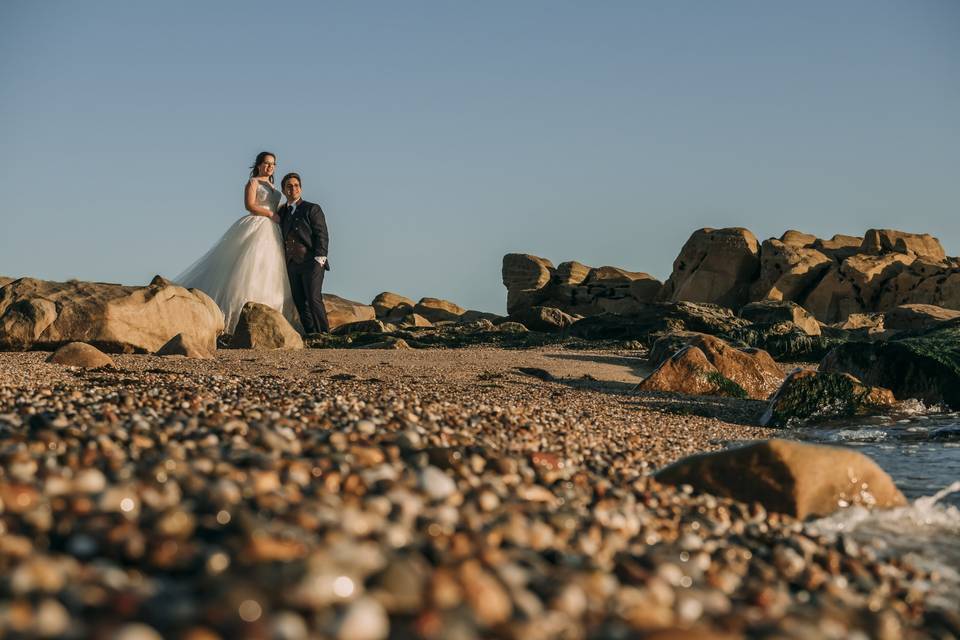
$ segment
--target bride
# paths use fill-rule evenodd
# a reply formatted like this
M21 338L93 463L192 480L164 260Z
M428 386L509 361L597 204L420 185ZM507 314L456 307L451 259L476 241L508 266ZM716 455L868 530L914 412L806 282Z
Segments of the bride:
M287 273L285 257L277 213L282 193L273 186L276 161L275 155L265 151L258 154L245 189L245 207L249 214L237 220L208 252L175 279L176 283L186 288L197 288L210 296L224 313L226 334L234 332L242 308L248 300L265 304L281 312L292 325L299 328Z

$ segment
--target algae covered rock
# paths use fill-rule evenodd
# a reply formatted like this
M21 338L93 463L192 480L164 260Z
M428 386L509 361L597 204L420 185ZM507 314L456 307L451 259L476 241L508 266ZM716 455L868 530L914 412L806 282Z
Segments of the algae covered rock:
M634 390L679 393L691 395L703 395L745 398L749 395L744 388L728 378L712 363L701 349L695 346L687 346L662 362L658 368L636 386Z
M688 484L701 491L749 503L758 502L767 509L801 518L827 515L844 506L856 505L885 508L903 505L907 502L888 474L866 456L851 449L772 439L725 451L695 455L681 460L659 471L655 477L660 482L677 485Z
M896 401L890 390L865 385L849 374L801 370L793 373L788 377L772 399L761 419L762 426L788 427L801 426L812 421L866 415L874 415L890 408Z
M909 398L920 399L929 405L942 404L955 410L960 408L960 319L943 322L930 329L908 334L883 342L850 342L833 349L821 362L820 371L848 373L858 378L866 384L888 388L899 401Z

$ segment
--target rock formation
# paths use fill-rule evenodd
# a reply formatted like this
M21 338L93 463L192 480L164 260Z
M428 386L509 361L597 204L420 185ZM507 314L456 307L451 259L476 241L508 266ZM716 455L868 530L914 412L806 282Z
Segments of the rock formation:
M631 316L646 313L646 306L653 301L714 303L738 311L750 303L765 302L793 303L803 308L821 323L841 323L854 314L880 313L904 304L927 304L960 311L960 259L947 257L939 241L930 235L871 228L863 237L840 235L825 240L794 230L787 231L778 239L771 238L760 244L751 232L743 228L703 229L695 231L683 246L673 265L672 273L663 285L647 274L610 267L592 268L575 261L563 262L555 268L549 260L526 254L507 254L503 260L503 281L507 289L507 311L514 317L534 307L556 308L574 317L590 318L604 314ZM818 326L812 319L795 317L789 320L814 337Z
M791 373L772 399L760 421L762 426L791 427L802 426L814 421L868 415L876 415L890 409L896 403L893 394L887 389L866 386L849 374L802 370Z
M374 319L376 315L374 307L350 300L331 294L323 294L326 314L330 328L333 329L341 325L364 320L369 320Z
M240 317L230 344L231 348L256 349L303 349L304 345L302 338L281 313L269 306L254 302L247 302L241 310Z
M767 509L801 518L827 515L846 505L886 508L904 505L906 501L889 476L867 456L849 449L774 439L720 452L695 455L683 459L658 472L655 477L660 482L678 485L689 484L697 490L749 503L758 502Z
M654 301L662 286L659 280L648 274L607 266L593 268L574 261L560 263L555 269L549 260L526 254L506 254L503 259L502 272L503 282L507 289L507 312L513 317L533 307L545 307L559 310L571 316L589 316L607 313L626 315L636 312L646 303Z
M52 282L23 277L0 288L0 348L9 350L52 349L69 342L85 342L108 352L155 352L174 336L181 333L197 343L215 349L216 338L223 330L223 315L213 300L199 290L188 290L172 284L158 276L146 287L76 281Z
M47 358L47 362L68 366L74 366L84 368L97 368L107 366L115 366L113 360L107 355L95 347L81 342L71 342L61 347Z

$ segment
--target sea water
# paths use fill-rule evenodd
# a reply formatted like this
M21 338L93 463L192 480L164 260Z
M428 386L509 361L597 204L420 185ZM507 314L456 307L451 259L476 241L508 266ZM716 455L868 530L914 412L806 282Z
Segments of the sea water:
M881 556L901 556L914 564L936 572L938 579L925 585L933 602L952 609L960 602L960 414L925 414L922 405L898 416L796 429L783 435L805 441L849 447L867 455L889 474L910 502L906 507L871 511L858 507L843 509L827 517L808 522L806 526L828 535L845 537L859 543L872 545Z

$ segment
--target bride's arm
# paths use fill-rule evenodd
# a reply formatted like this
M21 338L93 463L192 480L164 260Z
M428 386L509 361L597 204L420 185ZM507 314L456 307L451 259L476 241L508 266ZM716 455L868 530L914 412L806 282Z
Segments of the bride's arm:
M257 187L256 180L251 178L246 185L244 199L245 208L250 214L264 217L273 218L273 213L267 207L256 204L256 193Z

